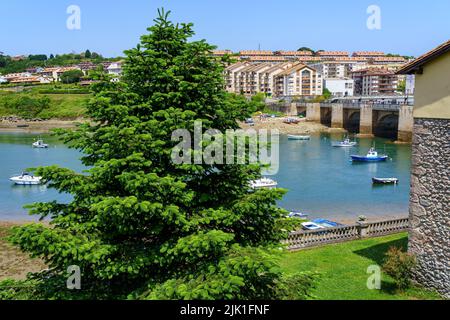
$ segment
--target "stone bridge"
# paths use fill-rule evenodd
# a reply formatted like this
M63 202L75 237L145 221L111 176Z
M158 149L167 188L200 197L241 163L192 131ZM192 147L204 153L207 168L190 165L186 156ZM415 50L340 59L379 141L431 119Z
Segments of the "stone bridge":
M274 111L280 111L292 116L301 114L306 117L307 121L318 122L330 127L344 129L350 132L359 134L362 136L376 136L392 138L402 142L411 142L412 138L413 120L413 106L405 104L384 104L362 103L292 103L287 105L277 104L268 105Z

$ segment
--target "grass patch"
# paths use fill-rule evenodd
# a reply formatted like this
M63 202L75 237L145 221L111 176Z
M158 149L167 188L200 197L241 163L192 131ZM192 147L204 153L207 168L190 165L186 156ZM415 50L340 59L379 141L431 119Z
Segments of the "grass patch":
M376 238L333 245L291 253L286 253L282 261L282 266L287 273L293 273L301 271L315 271L321 274L317 287L313 293L319 300L420 300L442 299L437 293L414 287L409 289L402 293L396 291L393 279L383 273L382 278L381 290L369 290L366 285L369 275L366 269L372 265L382 265L385 254L391 246L396 246L406 249L408 239L406 234L399 234L380 238Z
M47 96L50 100L50 108L41 112L40 117L49 119L53 118L64 119L72 119L84 116L86 111L86 106L91 96L92 95L80 94L52 94Z
M50 95L39 94L35 92L24 93L0 92L0 116L18 116L26 118L58 119L65 120L72 120L84 116L86 112L86 107L91 95L85 94L48 94Z

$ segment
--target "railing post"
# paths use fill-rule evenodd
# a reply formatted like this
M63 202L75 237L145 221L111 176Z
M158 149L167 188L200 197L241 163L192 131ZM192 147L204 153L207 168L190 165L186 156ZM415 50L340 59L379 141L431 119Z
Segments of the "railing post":
M366 238L370 235L368 235L369 224L368 224L365 222L357 222L358 232L360 238Z

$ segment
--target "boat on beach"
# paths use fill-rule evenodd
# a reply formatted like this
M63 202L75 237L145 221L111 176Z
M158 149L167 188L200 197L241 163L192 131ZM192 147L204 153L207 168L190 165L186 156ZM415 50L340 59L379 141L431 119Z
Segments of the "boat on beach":
M325 229L326 228L322 226L313 222L306 222L301 224L304 230L312 231L315 230Z
M50 146L47 144L45 144L43 140L40 139L38 140L32 144L33 148L47 148Z
M250 183L251 188L255 190L258 189L269 189L276 188L278 185L279 184L275 181L271 179L267 178L263 178L258 180L252 181Z
M19 176L11 177L10 180L11 181L15 183L17 185L37 185L41 184L42 180L42 178L40 177L36 177L28 173L23 173Z
M285 124L298 124L300 123L300 119L296 118L289 117L287 118L283 121Z
M353 142L349 139L345 139L344 141L336 142L332 143L332 147L343 147L341 148L353 147L357 146L357 142Z
M344 226L344 225L337 222L332 221L324 219L316 219L312 221L312 222L321 226L325 228L331 228L340 227Z
M394 184L398 184L399 183L399 179L397 178L378 178L374 177L373 179L372 177L373 184L380 185Z
M288 135L288 140L296 140L303 141L310 140L311 138L311 136L301 135Z
M373 148L371 148L366 156L355 155L351 155L351 158L353 162L382 162L387 160L389 156L385 155L379 155L377 151Z

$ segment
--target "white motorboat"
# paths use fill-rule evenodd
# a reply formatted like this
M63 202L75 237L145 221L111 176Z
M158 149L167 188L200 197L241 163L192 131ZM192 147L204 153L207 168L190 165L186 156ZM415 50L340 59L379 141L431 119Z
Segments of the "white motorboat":
M47 148L50 146L47 144L45 144L43 140L38 140L31 145L35 148Z
M269 189L274 188L278 186L278 183L275 181L271 179L267 178L263 178L258 180L252 181L250 183L252 189L260 189L267 188Z
M36 177L28 173L22 173L22 175L14 177L11 177L10 180L11 181L18 185L38 185L42 183L42 178L40 177Z
M310 140L311 138L311 136L297 135L288 135L288 140L298 140L303 141Z
M357 142L353 142L349 140L351 139L345 139L344 141L332 143L332 146L335 147L352 147L357 146Z

